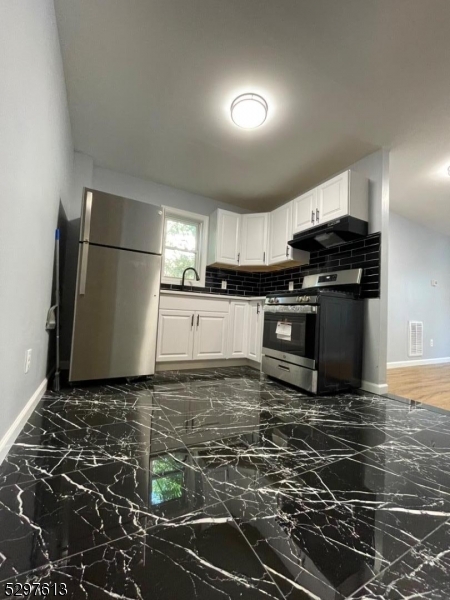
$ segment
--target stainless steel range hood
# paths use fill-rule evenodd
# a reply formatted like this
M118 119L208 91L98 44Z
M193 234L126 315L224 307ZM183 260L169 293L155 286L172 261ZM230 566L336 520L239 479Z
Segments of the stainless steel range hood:
M293 239L287 243L292 247L310 252L339 245L368 235L368 223L355 217L347 216L315 227L305 231L295 234Z

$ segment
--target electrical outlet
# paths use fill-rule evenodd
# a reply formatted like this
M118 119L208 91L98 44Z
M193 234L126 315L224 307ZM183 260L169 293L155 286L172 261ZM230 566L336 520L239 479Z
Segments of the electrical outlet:
M31 363L32 349L28 349L26 352L25 359L24 372L27 373L29 372L30 367Z
M434 340L432 339L430 339L430 347L433 347L434 345Z
M227 282L226 280L222 280L221 285L221 289L226 290L227 288Z
M431 284L434 288L435 287L438 285L438 281L436 280L431 280Z
M289 283L289 291L293 291L294 289L294 283L295 282L291 281Z

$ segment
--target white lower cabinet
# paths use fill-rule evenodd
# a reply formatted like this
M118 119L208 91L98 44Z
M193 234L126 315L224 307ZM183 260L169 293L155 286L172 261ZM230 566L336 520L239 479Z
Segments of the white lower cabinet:
M194 315L191 311L177 310L159 310L159 318L157 342L157 361L177 361L192 360L193 320Z
M247 358L248 334L248 326L249 306L249 302L244 302L232 301L230 307L230 321L231 321L229 329L229 358Z
M262 335L263 319L262 302L258 301L253 301L249 303L248 334L248 358L255 361L260 362L261 360Z
M222 359L227 358L227 332L228 314L209 312L197 312L195 316L195 327L193 353L193 360L214 359Z
M159 318L156 361L161 362L212 359L222 359L227 357L227 328L228 314L221 312L205 312L169 309L159 311Z
M261 362L262 328L263 318L262 301L232 300L212 296L196 298L191 295L167 295L161 294L158 329L156 362L202 361L203 360L247 358Z

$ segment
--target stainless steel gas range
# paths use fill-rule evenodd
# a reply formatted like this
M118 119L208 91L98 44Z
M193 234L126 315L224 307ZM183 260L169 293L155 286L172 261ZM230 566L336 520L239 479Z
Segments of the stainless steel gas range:
M364 314L363 301L359 298L362 269L354 269L337 272L306 276L301 291L280 295L268 295L265 300L264 315L262 371L268 375L286 382L315 394L336 392L360 387L361 383Z

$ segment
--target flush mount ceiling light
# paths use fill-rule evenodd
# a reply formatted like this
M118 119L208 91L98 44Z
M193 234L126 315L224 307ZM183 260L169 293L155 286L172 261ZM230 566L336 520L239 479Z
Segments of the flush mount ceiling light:
M267 102L259 94L247 93L239 96L235 99L231 105L231 117L234 123L241 128L250 129L256 128L263 124L267 117L268 107Z

